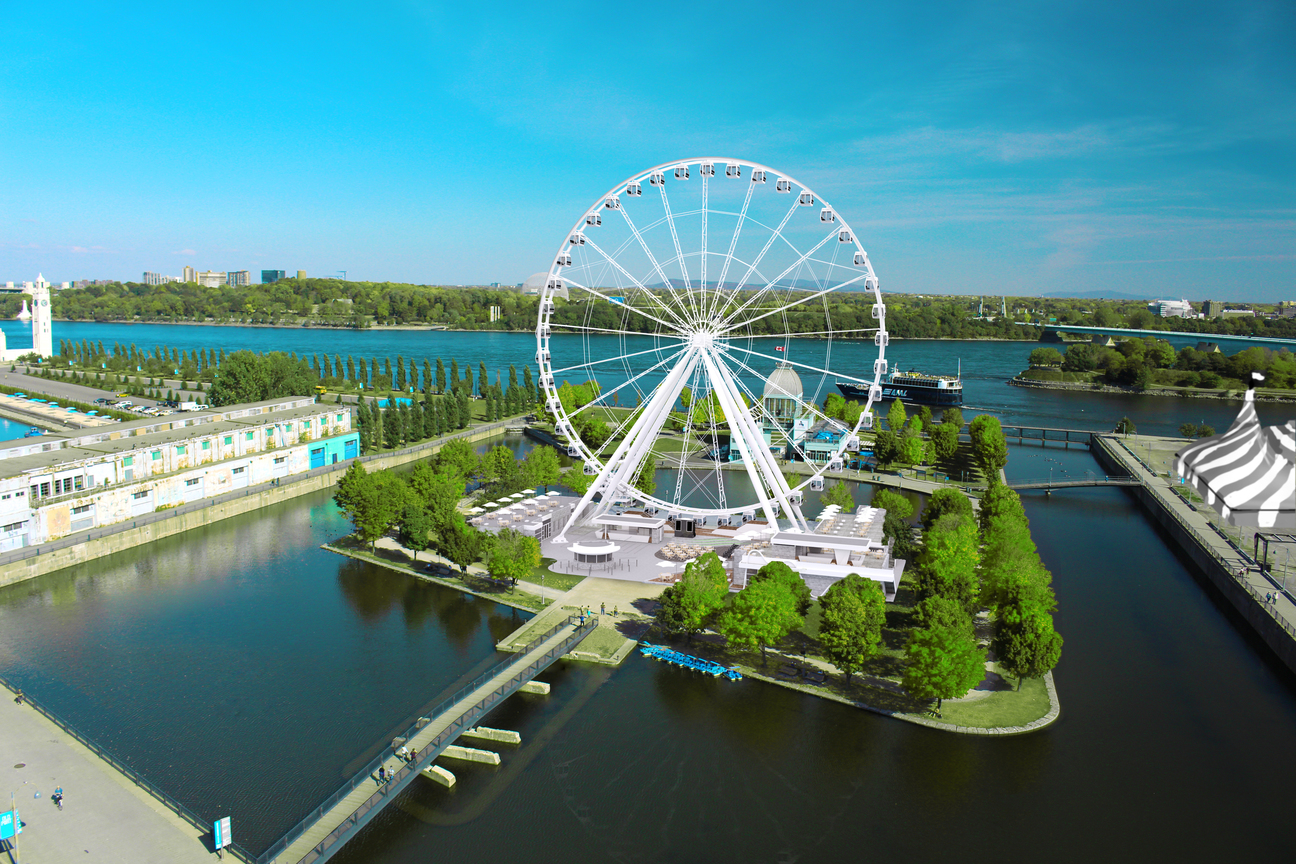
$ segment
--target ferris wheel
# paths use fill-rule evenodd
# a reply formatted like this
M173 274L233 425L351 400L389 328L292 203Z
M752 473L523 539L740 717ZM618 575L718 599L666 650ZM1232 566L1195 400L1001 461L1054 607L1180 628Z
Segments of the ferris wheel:
M885 307L869 257L843 216L806 185L772 168L740 159L698 158L665 164L637 173L598 197L565 236L540 293L536 356L545 408L569 457L584 463L577 469L594 478L557 540L578 522L603 514L615 504L637 502L653 514L737 523L762 513L772 526L782 517L801 530L810 530L801 511L806 490L823 490L825 472L839 471L860 448L860 431L870 428L887 366ZM829 413L824 402L840 385L864 401ZM850 369L833 369L833 345L854 339ZM843 292L865 292L865 302L843 303ZM784 473L785 461L797 462L800 473Z

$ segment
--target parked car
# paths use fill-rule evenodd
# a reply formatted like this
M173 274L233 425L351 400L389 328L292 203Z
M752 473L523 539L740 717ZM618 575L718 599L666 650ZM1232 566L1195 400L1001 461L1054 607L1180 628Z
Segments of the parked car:
M108 405L112 403L112 400L105 398L99 398L94 400L94 404L99 405Z

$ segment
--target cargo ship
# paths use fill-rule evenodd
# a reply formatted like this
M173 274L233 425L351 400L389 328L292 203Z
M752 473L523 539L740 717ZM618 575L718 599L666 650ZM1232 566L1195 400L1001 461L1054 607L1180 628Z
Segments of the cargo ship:
M899 399L904 402L942 406L959 406L963 404L963 394L960 363L959 373L952 377L927 374L915 371L894 370L881 382L882 398L887 399ZM837 386L846 398L865 402L868 394L867 386L851 382L837 381Z

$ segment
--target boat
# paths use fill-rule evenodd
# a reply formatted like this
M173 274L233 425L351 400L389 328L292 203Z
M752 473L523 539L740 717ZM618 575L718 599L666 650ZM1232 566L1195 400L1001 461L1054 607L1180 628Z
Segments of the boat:
M704 659L682 653L666 647L647 643L641 643L640 648L642 653L648 657L703 673L715 677L722 677L728 680L738 681L742 679L742 674L735 669Z
M905 402L942 406L958 406L963 404L963 392L960 363L959 372L954 376L932 375L912 370L908 371L894 370L881 382L883 399L898 399ZM868 386L853 382L837 381L837 386L846 398L866 401L868 394Z
M24 437L35 437L43 435L43 430L37 427L29 427L28 431L24 435Z

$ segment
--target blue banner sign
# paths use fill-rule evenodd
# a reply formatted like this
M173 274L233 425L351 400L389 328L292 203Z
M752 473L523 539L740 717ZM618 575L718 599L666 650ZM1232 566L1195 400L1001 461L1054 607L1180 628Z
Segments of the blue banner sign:
M0 813L0 840L4 840L11 839L17 835L22 833L22 823L18 811L13 810Z
M214 849L219 850L230 845L232 841L230 833L231 823L230 817L225 817L214 822Z

